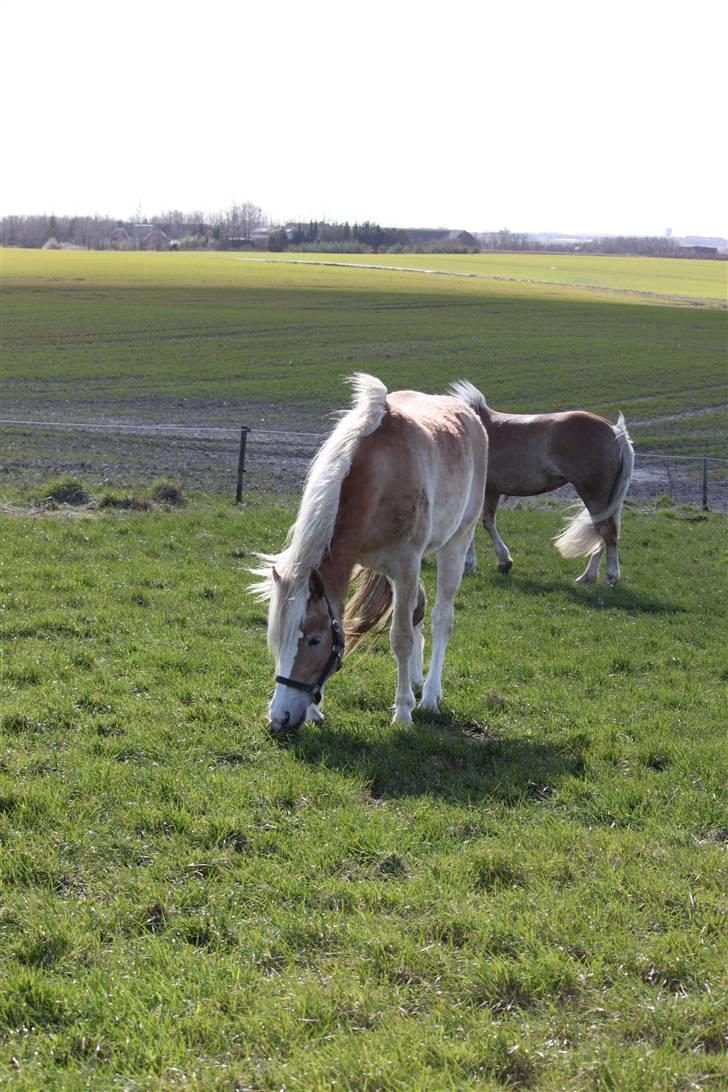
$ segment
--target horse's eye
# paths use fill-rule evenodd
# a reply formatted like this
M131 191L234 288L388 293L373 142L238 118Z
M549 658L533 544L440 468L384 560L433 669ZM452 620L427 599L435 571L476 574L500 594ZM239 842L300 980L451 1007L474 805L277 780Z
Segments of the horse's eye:
M308 646L313 647L319 645L321 642L321 638L318 636L314 636L308 639Z

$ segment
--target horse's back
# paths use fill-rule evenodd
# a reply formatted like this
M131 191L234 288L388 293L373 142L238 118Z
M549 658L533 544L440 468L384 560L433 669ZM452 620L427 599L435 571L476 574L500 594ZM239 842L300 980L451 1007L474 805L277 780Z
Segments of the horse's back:
M528 495L550 491L568 482L578 483L581 478L615 474L619 465L619 453L612 424L602 417L584 409L531 415L511 414L490 411L484 423L491 442L488 473L488 488L499 493L513 495Z
M388 397L388 410L379 432L388 431L403 456L407 456L412 465L413 478L428 472L433 489L452 489L454 481L468 479L482 462L484 470L487 453L487 436L478 415L459 399L449 396L428 395L413 391L399 391ZM401 465L395 468L397 476L401 476Z

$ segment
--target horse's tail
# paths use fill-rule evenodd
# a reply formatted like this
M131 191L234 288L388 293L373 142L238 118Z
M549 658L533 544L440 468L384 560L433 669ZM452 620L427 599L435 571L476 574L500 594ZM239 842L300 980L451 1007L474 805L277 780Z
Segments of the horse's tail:
M388 578L362 567L355 572L353 581L356 586L355 591L347 605L344 617L344 627L346 642L346 654L350 652L374 626L381 622L379 633L383 629L391 614L392 606L392 588ZM414 625L419 624L424 616L426 600L424 586L420 580L419 585L418 599L413 618Z
M471 383L465 380L460 380L451 384L448 390L450 395L464 402L477 412L480 411L487 412L489 408L481 391Z
M634 464L634 451L632 441L628 433L624 416L620 412L617 424L611 427L620 453L620 468L612 489L608 506L602 511L592 515L584 505L555 539L555 545L563 557L570 558L592 554L602 546L603 540L595 525L612 517L619 535L622 508L631 480Z

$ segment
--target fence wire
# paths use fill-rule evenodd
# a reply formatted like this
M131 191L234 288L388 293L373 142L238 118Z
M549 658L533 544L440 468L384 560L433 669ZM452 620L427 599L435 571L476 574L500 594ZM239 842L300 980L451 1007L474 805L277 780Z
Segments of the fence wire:
M156 477L170 477L189 489L235 494L241 427L119 422L82 422L0 419L0 485L38 484L60 474L102 481L112 488L130 488ZM629 498L638 503L650 504L662 497L702 507L704 487L707 483L707 505L713 511L728 512L728 458L645 453L637 451ZM261 492L299 492L312 457L327 433L251 428L246 435L245 489ZM548 496L576 500L570 486Z

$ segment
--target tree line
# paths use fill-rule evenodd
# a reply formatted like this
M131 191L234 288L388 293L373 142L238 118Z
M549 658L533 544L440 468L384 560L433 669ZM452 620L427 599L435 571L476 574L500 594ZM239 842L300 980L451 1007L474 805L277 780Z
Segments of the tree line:
M244 202L212 215L197 211L166 210L150 218L143 217L140 211L129 221L102 216L74 216L46 215L4 216L0 222L0 239L2 245L33 248L68 246L100 250L115 247L141 250L145 245L144 228L160 230L169 242L174 241L179 247L193 249L224 249L240 240L248 240L257 229L265 227L269 222L260 208L252 202ZM125 232L128 246L123 245Z
M709 247L687 247L677 238L648 236L613 236L573 241L544 240L506 229L478 234L467 243L445 238L446 232L428 233L442 238L420 239L424 232L386 227L372 221L349 223L310 220L275 227L257 204L247 201L213 215L197 211L166 210L144 222L139 210L133 221L124 221L103 216L73 216L47 215L5 216L0 221L0 241L1 245L32 248L75 247L86 249L160 249L165 248L223 250L256 246L274 251L311 251L357 253L466 253L478 250L489 251L570 252L661 257L693 256L700 257L722 256Z

